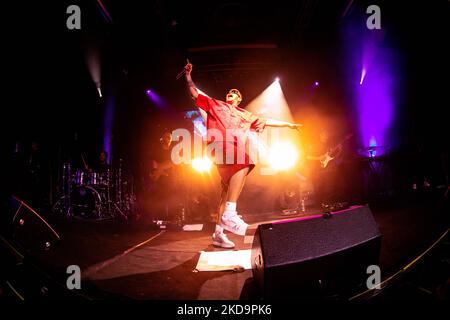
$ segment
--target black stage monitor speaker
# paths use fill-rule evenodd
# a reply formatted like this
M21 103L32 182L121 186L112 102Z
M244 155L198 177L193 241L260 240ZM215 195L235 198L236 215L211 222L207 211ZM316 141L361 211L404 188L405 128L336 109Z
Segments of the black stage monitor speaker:
M371 212L368 206L353 206L346 210L295 219L283 220L258 226L253 243L251 257L254 279L261 290L262 298L283 299L287 298L298 299L344 299L358 290L365 289L367 278L373 273L367 274L367 268L371 265L378 265L381 242L381 235Z
M48 250L58 242L60 241L60 237L56 231L51 227L49 223L34 210L23 201L15 197L11 197L10 208L14 210L14 214L12 218L12 237L16 243L22 247L25 250L29 252L36 252L44 250Z

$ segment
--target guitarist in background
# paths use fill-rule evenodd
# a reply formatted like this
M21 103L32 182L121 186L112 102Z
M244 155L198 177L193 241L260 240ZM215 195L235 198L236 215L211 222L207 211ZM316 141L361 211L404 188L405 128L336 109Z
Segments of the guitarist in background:
M316 200L316 204L323 207L324 206L329 205L339 200L340 195L339 180L339 163L342 153L342 149L343 142L347 140L351 135L347 136L342 142L337 145L332 145L330 139L329 132L325 129L321 129L319 136L319 141L308 148L306 159L308 160L310 169L310 178L313 185Z
M153 217L159 220L170 220L170 213L175 205L175 200L171 198L177 195L174 173L174 165L171 160L171 152L173 147L172 142L172 135L169 131L165 131L157 143L152 146L151 153L148 177L149 179L149 187L148 189L151 209Z
M159 143L156 144L152 150L152 158L151 160L149 177L152 182L157 182L163 177L168 177L172 170L173 164L171 160L172 142L172 136L170 132L166 131L159 140Z

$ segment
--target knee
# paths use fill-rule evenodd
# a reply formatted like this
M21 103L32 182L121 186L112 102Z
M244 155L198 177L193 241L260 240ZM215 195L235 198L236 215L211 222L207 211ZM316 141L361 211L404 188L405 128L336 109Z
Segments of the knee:
M222 189L222 193L224 193L228 192L229 186L229 184L227 183L222 182L221 185Z

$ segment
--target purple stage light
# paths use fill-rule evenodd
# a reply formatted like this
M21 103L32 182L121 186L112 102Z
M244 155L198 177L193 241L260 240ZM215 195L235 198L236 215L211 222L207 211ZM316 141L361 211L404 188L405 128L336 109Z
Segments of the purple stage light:
M372 66L370 74L366 74L364 79L364 86L358 85L358 95L357 106L359 114L359 124L362 141L366 147L383 147L393 144L388 135L388 130L390 129L394 115L394 81L392 75L392 70L388 59L380 53L377 59L372 62ZM380 155L379 152L374 152L370 155Z
M343 34L346 45L345 55L348 59L347 67L351 76L348 78L351 91L354 95L354 104L358 122L359 140L361 144L361 155L373 157L382 155L393 147L397 143L393 128L398 94L398 71L395 58L396 54L379 35L362 28L357 24L351 22L343 30Z
M152 101L155 106L159 108L165 108L166 105L162 98L151 90L152 89L148 89L147 88L146 93L149 98L151 102Z
M112 153L111 152L111 144L113 124L114 116L115 102L114 97L109 94L106 100L105 106L104 109L104 126L103 145L103 149L108 152L108 157L107 161L110 162Z
M366 74L366 70L367 69L363 68L361 74L360 84L361 86L363 82Z

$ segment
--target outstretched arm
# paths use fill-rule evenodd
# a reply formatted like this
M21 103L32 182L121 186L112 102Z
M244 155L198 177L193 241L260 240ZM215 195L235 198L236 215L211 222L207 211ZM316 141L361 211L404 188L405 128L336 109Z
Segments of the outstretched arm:
M287 127L293 129L297 129L301 127L303 125L299 124L296 124L288 122L272 119L267 119L265 125L271 127Z
M307 160L318 160L320 161L324 159L325 155L316 156L308 155L306 157Z
M198 96L198 92L196 87L191 77L192 65L193 64L188 63L185 67L185 76L188 88L189 91L193 99L196 99Z

